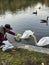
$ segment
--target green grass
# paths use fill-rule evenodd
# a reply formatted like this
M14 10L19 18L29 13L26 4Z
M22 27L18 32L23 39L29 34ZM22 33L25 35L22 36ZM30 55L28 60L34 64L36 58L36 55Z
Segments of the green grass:
M24 50L24 49L17 49L17 51L16 52L12 52L12 51L6 51L6 52L4 52L0 50L0 62L4 61L4 60L7 60L10 64L9 65L31 65L31 64L33 65L33 64L38 65L38 64L41 65L41 64L43 62L43 63L47 63L48 62L49 65L49 55L32 51ZM30 64L29 64L30 63ZM8 64L7 65L8 65Z

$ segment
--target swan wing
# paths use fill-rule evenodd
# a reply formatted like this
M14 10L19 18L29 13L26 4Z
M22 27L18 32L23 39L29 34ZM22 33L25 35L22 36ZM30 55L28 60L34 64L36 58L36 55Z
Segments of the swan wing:
M49 37L44 37L42 38L41 38L37 44L39 46L44 46L49 44Z

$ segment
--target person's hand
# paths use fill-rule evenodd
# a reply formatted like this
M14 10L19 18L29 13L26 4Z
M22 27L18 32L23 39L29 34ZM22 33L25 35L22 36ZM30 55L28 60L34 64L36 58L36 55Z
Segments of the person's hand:
M16 36L14 36L14 40L16 41Z

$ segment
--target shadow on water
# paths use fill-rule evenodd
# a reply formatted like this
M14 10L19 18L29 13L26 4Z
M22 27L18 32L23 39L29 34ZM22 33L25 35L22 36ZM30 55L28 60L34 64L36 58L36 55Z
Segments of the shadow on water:
M43 46L41 47L48 48L49 48L49 45L45 45L47 46Z
M30 38L28 39L22 40L22 44L24 44L35 45L35 43L33 39L34 38Z

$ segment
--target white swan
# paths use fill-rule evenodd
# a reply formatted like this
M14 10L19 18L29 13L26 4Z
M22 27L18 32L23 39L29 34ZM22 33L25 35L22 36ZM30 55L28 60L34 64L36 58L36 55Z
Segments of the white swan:
M49 37L43 37L37 42L36 36L34 34L33 36L34 40L37 46L45 46L49 44Z
M37 46L44 46L49 44L49 37L42 37L39 41L38 43L36 37L34 34L35 33L30 30L26 30L23 34L21 38L22 39L30 38L28 37L31 35L33 37L35 42Z

